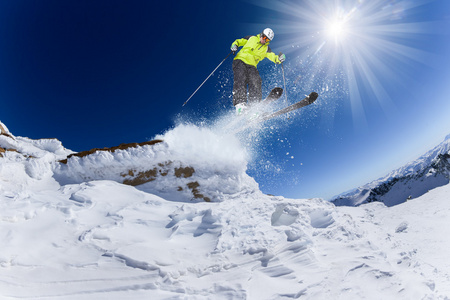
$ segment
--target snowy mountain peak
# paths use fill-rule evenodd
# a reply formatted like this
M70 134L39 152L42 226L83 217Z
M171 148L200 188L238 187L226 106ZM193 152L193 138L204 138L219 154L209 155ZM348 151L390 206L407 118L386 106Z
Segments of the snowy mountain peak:
M444 141L450 143L450 134L446 136L444 140L446 140Z
M448 135L443 142L417 159L398 169L393 171L386 176L339 196L332 200L334 204L339 205L354 206L377 201L382 202L388 206L392 206L420 196L435 188L449 183L450 177L450 135Z

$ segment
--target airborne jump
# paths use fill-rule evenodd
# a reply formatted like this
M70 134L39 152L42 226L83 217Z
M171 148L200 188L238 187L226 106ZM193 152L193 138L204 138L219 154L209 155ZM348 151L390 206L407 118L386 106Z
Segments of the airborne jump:
M252 104L259 103L268 104L280 98L284 90L279 87L273 88L267 98L262 101L262 81L257 68L258 63L266 58L277 64L281 64L283 68L283 63L287 58L281 51L279 55L274 54L269 46L274 37L274 33L272 29L266 27L260 34L247 36L243 38L235 40L230 47L231 51L184 103L183 106L188 102L203 85L225 61L232 53L236 55L232 65L234 78L233 85L233 104L236 109L236 114L239 115L245 114ZM303 99L291 105L277 111L263 114L251 120L252 124L265 121L286 113L303 107L313 103L318 97L317 92L312 92ZM242 47L239 52L238 47ZM283 69L283 79L284 77L284 67Z
M262 101L262 81L257 68L258 63L264 59L267 58L273 62L279 64L285 61L285 55L281 53L278 55L274 54L269 46L274 37L274 33L272 29L266 28L260 34L253 36L250 35L240 39L236 39L231 46L231 50L234 54L238 51L238 47L242 47L234 59L232 65L234 77L233 92L233 104L236 108L237 115L243 113L247 107L247 103L250 104ZM247 98L247 87L248 89L248 101Z

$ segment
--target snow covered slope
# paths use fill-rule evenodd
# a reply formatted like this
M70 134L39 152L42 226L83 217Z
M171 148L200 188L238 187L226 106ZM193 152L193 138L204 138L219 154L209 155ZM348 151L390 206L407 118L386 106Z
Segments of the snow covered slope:
M339 205L354 206L377 201L383 202L386 206L392 206L404 202L408 199L416 198L435 188L449 183L450 175L450 134L442 143L416 160L399 169L392 172L386 176L356 189L339 196L332 200L334 204Z
M450 265L446 258L449 246L450 185L443 186L404 204L389 208L378 202L358 207L338 207L320 199L289 199L261 194L255 181L245 174L247 154L232 137L220 136L208 129L191 126L179 126L159 137L164 142L113 151L102 151L82 157L72 156L65 164L59 162L72 153L55 140L38 140L2 135L0 145L5 151L0 159L0 299L293 299L450 299ZM192 167L195 171L185 178L176 176L175 168L157 174L154 180L137 186L123 184L122 170L144 168L170 160L175 166ZM211 203L195 198L193 192L172 189L187 183L181 180L198 180L200 192L211 195ZM151 192L171 194L170 200Z

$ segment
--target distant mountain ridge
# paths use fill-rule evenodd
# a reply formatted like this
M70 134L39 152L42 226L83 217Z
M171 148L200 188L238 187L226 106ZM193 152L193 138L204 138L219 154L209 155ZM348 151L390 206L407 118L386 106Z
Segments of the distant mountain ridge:
M443 142L414 161L396 170L381 178L339 196L332 200L335 205L342 206L356 206L367 203L374 202L382 202L388 206L396 205L404 202L409 199L416 198L426 193L430 190L449 183L450 179L450 135L448 135Z

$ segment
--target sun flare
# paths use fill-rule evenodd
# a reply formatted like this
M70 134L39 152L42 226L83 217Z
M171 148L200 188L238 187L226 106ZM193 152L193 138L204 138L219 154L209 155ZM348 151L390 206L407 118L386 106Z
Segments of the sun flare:
M338 41L344 38L346 34L348 29L344 21L340 20L338 20L328 23L326 30L327 32L329 37L335 39L333 40Z
M322 86L322 91L318 90L322 100L328 92L330 99L349 99L355 128L367 128L366 106L376 102L386 116L396 109L394 101L390 96L390 91L400 84L399 79L410 75L403 71L404 67L416 64L427 64L430 53L412 46L412 42L422 35L431 34L421 22L416 22L409 20L409 13L433 0L399 0L395 1L373 0L369 1L363 0L310 0L300 1L288 0L277 2L276 7L271 0L247 0L255 4L280 13L280 19L275 22L278 28L286 33L281 45L287 56L297 59L288 60L293 70L298 73L293 77L300 90Z

